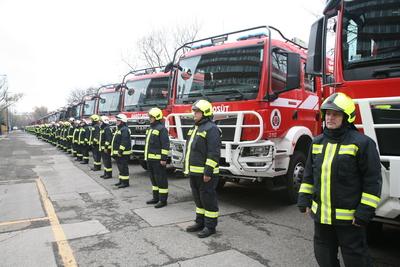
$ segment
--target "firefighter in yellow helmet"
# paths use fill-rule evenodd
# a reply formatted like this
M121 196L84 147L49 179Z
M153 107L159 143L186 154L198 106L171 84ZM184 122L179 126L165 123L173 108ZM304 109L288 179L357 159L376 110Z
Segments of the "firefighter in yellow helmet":
M325 127L322 134L314 138L305 168L303 180L299 192L298 206L301 212L310 213L314 220L314 250L317 261L320 266L339 266L337 255L340 246L345 266L371 266L366 239L366 226L372 218L380 200L381 188L382 183L380 158L374 140L357 131L353 124L356 117L356 110L353 100L343 93L335 93L326 99L321 106L321 114L325 123Z
M196 206L196 216L195 223L185 229L189 232L193 232L200 231L198 237L203 238L207 237L215 233L217 224L218 214L218 205L216 189L219 178L219 164L221 144L221 133L219 129L213 121L213 111L211 103L205 100L198 100L191 106L194 113L194 126L188 132L187 136L184 169L184 173L189 176L192 193Z
M101 169L101 154L99 150L100 127L100 116L96 114L92 114L90 118L91 118L93 131L92 132L91 144L92 148L92 153L94 165L92 169L90 170L96 171L100 171Z
M150 127L146 132L146 139L144 154L144 158L147 163L148 169L150 173L150 178L152 185L153 198L145 203L149 204L156 204L154 208L160 208L167 205L168 191L168 180L166 174L166 167L170 144L169 143L168 131L162 121L163 117L162 111L158 108L151 108L148 113L150 120Z
M104 174L99 177L101 178L108 179L112 178L112 172L111 151L111 144L113 135L110 126L110 121L108 117L106 116L101 116L101 123L99 137L99 144L98 149L101 154L102 161L104 170Z
M124 188L129 186L129 171L128 162L130 157L131 151L131 134L129 129L127 126L127 116L124 114L119 114L116 116L117 122L117 128L113 136L111 147L111 154L113 158L115 158L119 172L119 182L114 185L120 188Z

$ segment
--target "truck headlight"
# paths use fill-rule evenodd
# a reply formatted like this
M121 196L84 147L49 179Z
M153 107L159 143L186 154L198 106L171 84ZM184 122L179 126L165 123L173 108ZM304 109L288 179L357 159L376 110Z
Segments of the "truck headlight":
M270 146L257 146L255 147L246 147L242 148L241 155L243 157L257 157L268 156L270 150Z

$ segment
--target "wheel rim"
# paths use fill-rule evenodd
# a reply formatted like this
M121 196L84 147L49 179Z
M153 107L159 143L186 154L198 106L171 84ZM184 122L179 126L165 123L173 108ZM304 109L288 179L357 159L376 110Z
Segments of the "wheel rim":
M304 172L304 165L302 162L298 162L294 168L293 175L293 186L296 192L298 192L300 188L301 183L303 178Z

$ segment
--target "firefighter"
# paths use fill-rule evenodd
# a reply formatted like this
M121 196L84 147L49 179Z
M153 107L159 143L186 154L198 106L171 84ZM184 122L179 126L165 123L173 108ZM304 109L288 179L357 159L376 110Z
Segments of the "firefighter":
M71 154L75 151L74 150L73 140L75 128L75 122L74 124L75 119L72 117L69 118L70 125L68 129L67 138L67 151L70 155Z
M81 124L81 126L79 138L79 143L81 148L82 160L81 164L88 164L89 162L89 145L90 131L90 127L86 119L82 119Z
M326 126L322 134L314 138L305 168L303 180L299 191L298 206L301 212L310 213L314 221L314 252L319 266L339 266L337 255L340 246L343 258L345 266L371 266L366 239L366 227L374 215L375 210L380 200L382 180L380 158L374 141L365 135L358 132L353 123L355 119L356 110L353 100L343 93L335 93L326 99L321 106L321 114Z
M116 116L117 122L117 128L113 136L111 147L112 151L112 157L116 160L119 173L119 182L114 185L120 188L124 188L129 186L129 173L128 162L130 157L131 151L131 144L130 131L127 125L127 116L124 114L119 114Z
M107 179L112 178L112 172L111 151L112 133L109 124L110 122L108 117L106 116L102 116L101 118L101 122L99 138L99 150L101 154L102 161L104 168L104 174L99 178L102 178Z
M93 130L92 133L91 144L92 142L92 153L94 165L92 169L90 170L96 171L100 171L101 169L101 153L99 149L99 145L100 127L100 116L96 114L95 114L91 116Z
M74 123L75 127L73 133L73 157L77 157L78 160L78 154L80 154L78 143L78 138L80 130L80 120L74 120Z
M168 132L162 121L163 117L162 111L158 108L153 108L148 111L150 122L150 128L146 132L146 141L144 153L144 158L147 162L148 169L150 173L150 177L152 188L153 198L145 203L150 204L156 204L154 208L160 208L167 205L168 191L168 182L166 174L166 168L167 158L169 151L169 141Z
M205 100L198 100L192 106L195 124L188 132L185 157L184 169L184 173L190 177L190 184L193 196L196 206L196 215L195 224L187 227L186 231L191 232L200 231L198 237L203 238L207 237L215 233L217 224L218 214L218 206L216 189L219 178L219 163L221 144L221 132L212 119L213 115L212 104Z

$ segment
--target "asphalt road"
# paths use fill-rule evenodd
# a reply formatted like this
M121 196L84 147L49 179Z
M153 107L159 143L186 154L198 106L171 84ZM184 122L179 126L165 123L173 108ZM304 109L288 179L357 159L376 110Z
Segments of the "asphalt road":
M0 266L207 266L317 266L313 253L313 223L310 218L298 212L296 207L285 204L280 192L269 192L258 185L243 185L227 184L219 194L220 216L216 235L203 239L183 230L193 221L195 208L191 195L188 180L180 175L172 174L169 178L169 200L167 208L155 209L144 202L151 198L151 186L147 173L138 165L130 164L130 188L116 189L113 185L117 179L99 179L101 173L90 171L87 165L81 165L56 148L25 133L17 131L5 137L0 135ZM381 236L369 246L376 266L400 266L400 229L385 227ZM112 172L117 176L117 169L115 165Z

